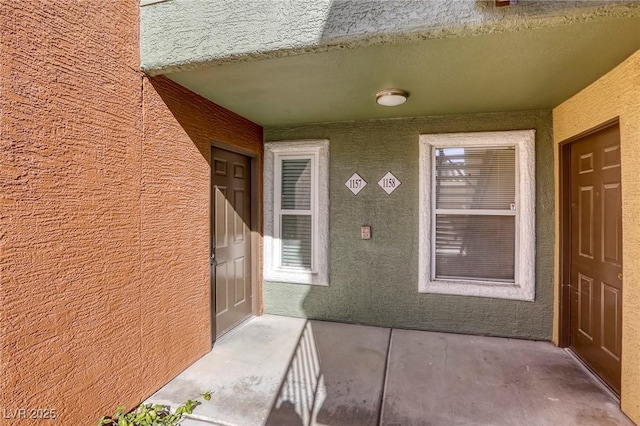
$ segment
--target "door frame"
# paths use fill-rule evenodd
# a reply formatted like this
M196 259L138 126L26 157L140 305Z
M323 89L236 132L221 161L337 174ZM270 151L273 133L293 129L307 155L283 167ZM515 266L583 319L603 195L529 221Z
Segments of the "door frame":
M213 148L224 150L248 157L250 161L251 180L250 184L251 194L250 201L251 217L250 230L251 236L250 240L251 246L251 316L257 316L262 314L263 299L262 290L262 249L261 251L262 241L262 147L259 154L236 146L215 140L210 142L210 159ZM215 292L212 267L210 263L210 322L212 347L217 338L216 333ZM215 217L213 213L214 205L211 165L210 164L209 187L209 241L210 245L209 256L213 253L212 243Z
M572 144L583 138L613 125L619 124L619 116L593 127L559 143L558 147L559 163L559 193L560 197L559 208L559 264L559 321L558 346L564 348L569 347L571 342L571 298L570 292L571 270L571 184L571 148Z

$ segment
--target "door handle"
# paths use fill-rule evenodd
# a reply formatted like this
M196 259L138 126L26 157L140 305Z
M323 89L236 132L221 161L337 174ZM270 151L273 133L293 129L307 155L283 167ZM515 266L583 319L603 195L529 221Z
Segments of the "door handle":
M618 273L618 274L617 276L620 281L622 281L623 277L623 274L622 273Z

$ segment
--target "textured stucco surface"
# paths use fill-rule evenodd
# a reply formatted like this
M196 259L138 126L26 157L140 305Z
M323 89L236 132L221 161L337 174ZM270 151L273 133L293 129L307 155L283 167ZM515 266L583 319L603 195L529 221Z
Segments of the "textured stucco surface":
M137 71L137 1L81 3L69 1L46 4L27 0L0 2L0 86L1 134L0 165L1 228L0 329L0 406L4 409L48 408L57 410L57 424L88 424L97 420L96 415L120 402L131 405L143 396L146 383L136 381L142 364L140 349L142 338L141 319L145 312L140 305L140 179L142 110L140 93L141 76ZM7 424L24 424L28 421L2 419Z
M330 139L330 285L325 287L269 282L264 283L265 312L270 313L373 325L549 340L552 332L553 273L553 157L550 111L447 116L319 124L294 127L265 129L266 140ZM530 260L536 264L536 300L531 302L418 293L418 168L419 134L430 133L536 129L536 258ZM403 183L392 195L387 195L376 183L389 170ZM355 171L369 183L358 196L354 196L343 184ZM372 226L372 240L360 240L360 225Z
M640 50L617 67L597 81L553 110L553 122L554 140L557 144L618 117L620 126L622 165L621 169L622 189L623 264L623 289L622 372L621 405L624 412L636 423L640 423L640 316L640 214L640 176L638 169L640 162ZM558 340L558 311L560 282L559 277L559 265L557 261L554 276L556 298L556 306L554 318L554 341ZM556 215L561 204L559 187L556 186ZM559 170L557 154L555 161L556 174ZM555 258L559 260L559 247L556 247ZM559 222L556 226L556 234L559 235Z
M456 36L466 36L553 26L605 17L637 16L640 12L640 3L620 1L520 1L517 7L495 8L492 1L460 0L452 2L440 1L364 1L342 0L290 1L258 1L219 0L208 2L189 0L170 0L141 7L141 60L143 69L149 73L170 72L198 67L209 63L282 56L303 53Z
M100 2L0 1L0 259L0 406L3 410L2 424L30 424L25 420L4 418L16 409L56 409L58 418L51 424L76 425L94 424L100 415L112 412L119 403L132 408L210 348L209 309L209 144L211 139L261 150L261 128L163 79L149 81L138 70L138 1Z
M541 28L528 28L463 37L450 37L383 44L253 60L217 63L195 69L166 73L169 78L212 101L267 127L303 125L308 123L442 115L451 115L508 111L550 110L598 79L640 48L640 9L637 17L604 16L593 20L569 22L564 25ZM375 103L375 93L390 87L398 87L410 92L409 101L396 108L382 108ZM436 5L460 3L439 1Z

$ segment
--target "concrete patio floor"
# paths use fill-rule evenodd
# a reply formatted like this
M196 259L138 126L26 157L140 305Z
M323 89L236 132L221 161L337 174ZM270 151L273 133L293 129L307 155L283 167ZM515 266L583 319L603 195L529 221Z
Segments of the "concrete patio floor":
M265 315L252 319L218 341L212 350L152 396L149 401L174 407L206 391L214 392L211 401L203 403L182 425L189 426L222 425L244 426L263 425L617 425L634 425L620 410L617 402L600 383L566 352L550 343L364 326Z

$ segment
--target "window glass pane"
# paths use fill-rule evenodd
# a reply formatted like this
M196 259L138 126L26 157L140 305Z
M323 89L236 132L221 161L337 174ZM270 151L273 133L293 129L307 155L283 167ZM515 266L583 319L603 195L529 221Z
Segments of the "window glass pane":
M284 159L282 162L282 189L281 208L289 210L309 210L311 207L311 159L300 159L290 160Z
M436 215L436 278L461 278L481 280L493 280L514 282L515 234L515 216L501 216L445 215Z
M492 147L488 148L478 147L450 147L446 148L435 148L435 167L436 171L435 188L436 209L484 209L511 210L511 204L515 202L515 147Z
M282 215L281 224L281 239L282 243L281 266L298 268L311 269L311 252L312 230L312 217L309 215Z

